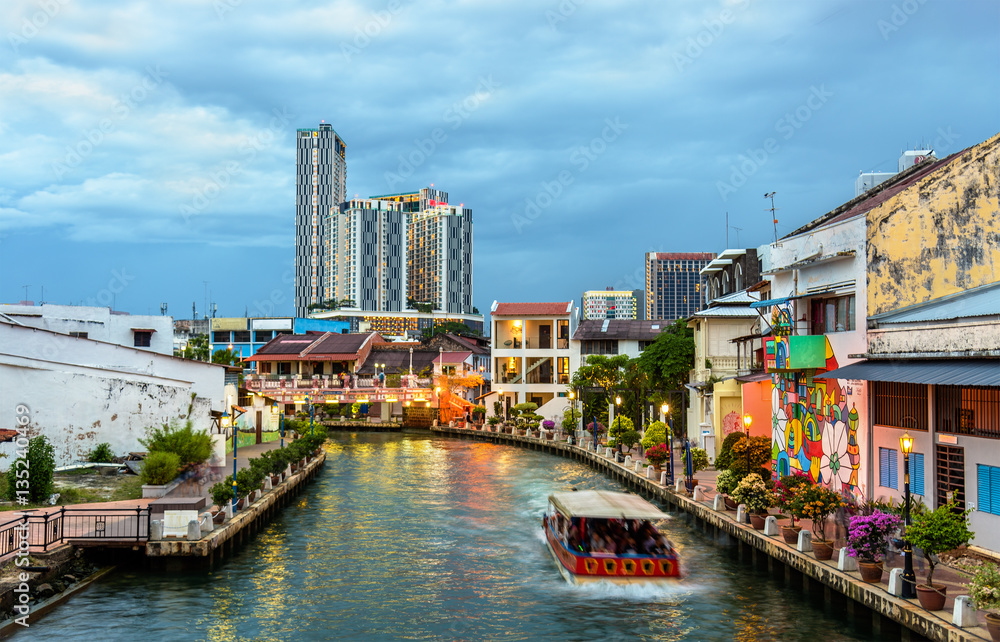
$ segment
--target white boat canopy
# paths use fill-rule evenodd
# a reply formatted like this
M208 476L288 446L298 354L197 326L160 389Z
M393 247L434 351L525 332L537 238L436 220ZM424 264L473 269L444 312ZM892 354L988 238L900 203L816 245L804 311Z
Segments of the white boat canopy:
M668 515L649 502L633 494L605 491L578 491L555 493L549 496L549 500L557 510L567 517L580 517L604 519L644 519L648 520L669 519Z

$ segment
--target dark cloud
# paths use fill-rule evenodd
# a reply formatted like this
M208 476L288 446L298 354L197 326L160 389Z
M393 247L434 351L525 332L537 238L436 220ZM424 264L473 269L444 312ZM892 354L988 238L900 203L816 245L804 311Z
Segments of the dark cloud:
M726 243L726 211L744 246L765 243L774 235L762 194L776 190L781 234L850 199L859 170L893 169L900 150L922 144L950 154L996 133L1000 4L969 1L670 2L601 0L272 3L232 0L162 3L73 0L40 19L41 4L23 0L0 9L9 32L0 63L0 262L2 299L39 298L84 303L120 268L137 274L116 298L118 308L146 313L165 300L180 317L210 289L222 315L239 314L265 300L290 313L295 129L329 121L348 143L348 192L369 195L435 184L475 210L476 304L485 311L493 300L566 300L594 287L641 287L645 251L720 251Z

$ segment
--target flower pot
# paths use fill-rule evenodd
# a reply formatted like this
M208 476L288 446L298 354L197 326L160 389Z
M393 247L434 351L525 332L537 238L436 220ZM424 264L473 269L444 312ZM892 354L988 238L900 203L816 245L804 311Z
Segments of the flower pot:
M857 564L861 577L862 581L869 583L880 583L883 573L883 566L881 562L871 562L858 560Z
M833 542L829 540L813 540L812 545L814 556L817 560L830 560L833 555Z
M694 488L698 485L698 481L696 478L692 478L689 483L685 478L685 485L688 492L693 492Z
M732 511L736 511L738 508L738 504L727 495L724 495L724 501L726 510Z
M946 598L947 585L931 585L917 584L916 589L917 595L919 602L924 609L931 611L943 610Z
M220 510L219 512L213 515L213 524L220 524L224 523L225 519L225 515L224 511Z
M278 485L281 481L281 476L280 474L278 475L271 475L271 479L272 487Z
M793 546L797 545L799 534L802 528L801 526L783 526L781 528L781 533L785 543Z
M992 612L987 612L985 615L987 625L987 629L993 642L1000 642L1000 615Z
M763 530L765 525L766 519L766 514L751 513L749 517L752 527L756 530Z

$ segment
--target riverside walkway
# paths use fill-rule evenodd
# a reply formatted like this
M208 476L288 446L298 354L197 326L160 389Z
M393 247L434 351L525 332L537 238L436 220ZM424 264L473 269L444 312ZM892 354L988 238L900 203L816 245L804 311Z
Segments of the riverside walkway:
M863 582L858 571L839 570L837 556L831 561L816 560L813 554L800 552L793 546L786 544L780 535L768 535L736 520L736 512L716 508L715 471L701 471L696 475L700 488L694 497L647 477L643 460L631 461L629 467L614 460L613 456L560 441L463 427L432 427L433 433L455 437L481 440L539 450L575 459L605 472L631 489L657 498L691 515L694 525L719 541L736 541L740 558L777 574L783 574L787 584L802 587L804 591L821 589L825 601L832 604L842 603L849 617L865 617L865 608L871 611L873 633L886 640L888 636L904 640L924 638L952 642L991 640L983 614L977 613L964 628L952 624L955 597L966 594L966 577L942 563L935 568L935 584L942 581L948 585L948 600L943 611L928 611L922 608L916 599L903 599L889 592L888 579L892 568L902 567L902 555L887 560L882 582L877 584ZM914 559L918 582L924 577L923 559ZM680 462L675 459L675 471L683 471ZM806 530L812 524L807 520L799 522Z

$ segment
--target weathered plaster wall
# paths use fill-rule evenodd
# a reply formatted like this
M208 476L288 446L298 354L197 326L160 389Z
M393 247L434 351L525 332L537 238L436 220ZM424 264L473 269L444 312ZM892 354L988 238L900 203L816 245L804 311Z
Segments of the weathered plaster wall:
M909 306L1000 280L1000 134L962 153L961 157L925 177L867 213L868 281L868 314L872 315Z
M957 352L985 352L994 351L1000 354L1000 324L993 322L972 322L968 323L941 325L924 325L900 327L886 327L869 330L868 335L869 352L879 354L904 354L921 353L930 355Z

